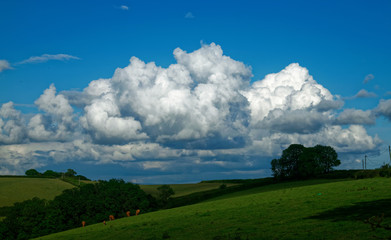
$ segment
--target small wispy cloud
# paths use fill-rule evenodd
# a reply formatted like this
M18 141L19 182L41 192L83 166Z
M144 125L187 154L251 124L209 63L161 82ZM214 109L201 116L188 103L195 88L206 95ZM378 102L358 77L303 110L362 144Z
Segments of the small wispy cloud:
M185 18L190 19L195 18L195 17L192 12L188 12L187 14L186 12Z
M34 104L28 104L18 103L14 103L14 106L21 107L32 108L36 108L38 107Z
M120 9L125 10L129 10L129 7L125 5L122 5L121 4Z
M377 94L376 94L372 92L368 92L367 90L363 89L359 91L354 97L355 98L372 98L377 97Z
M78 57L66 54L53 54L55 55L49 54L44 54L40 56L33 56L29 58L18 63L17 64L35 63L39 63L46 62L52 60L56 60L63 61L73 59L79 60L81 58L78 58Z
M11 65L10 64L7 60L0 60L0 72L1 72L8 69L12 69Z
M373 74L370 74L366 75L363 81L364 85L365 84L374 79L375 78Z

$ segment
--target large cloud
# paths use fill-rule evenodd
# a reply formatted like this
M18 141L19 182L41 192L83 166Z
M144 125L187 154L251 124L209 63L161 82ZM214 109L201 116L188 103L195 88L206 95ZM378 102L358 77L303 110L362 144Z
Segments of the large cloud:
M288 66L280 72L267 75L262 81L254 82L250 90L243 92L250 103L251 115L251 122L254 127L262 127L262 121L274 110L278 109L282 111L290 111L311 109L315 109L318 105L323 104L321 108L323 108L326 101L333 103L333 97L329 91L315 81L306 68L301 67L296 62Z
M248 87L251 75L250 69L243 64L223 55L222 49L218 45L211 44L189 54L179 49L174 50L174 55L178 63L172 65L165 69L157 66L153 63L145 63L134 57L130 59L130 65L122 69L117 69L112 79L108 80L98 80L91 83L84 91L89 96L94 99L91 104L86 107L87 118L92 110L99 106L110 105L111 113L124 119L133 117L139 121L141 125L135 130L142 130L155 141L170 144L177 147L190 146L194 148L205 148L208 142L225 142L230 147L243 144L249 118L246 98L239 93L241 89ZM102 131L104 125L96 126L96 131ZM225 147L223 143L217 147ZM131 135L126 141L131 140ZM133 136L133 140L138 137Z
M22 142L25 138L26 134L25 126L22 119L21 112L14 109L12 101L2 105L0 109L0 144L10 144Z
M41 112L31 116L25 116L13 108L12 103L4 104L0 111L0 160L4 171L15 172L19 165L23 170L36 166L43 166L51 162L80 161L99 164L118 164L150 175L163 173L171 176L187 174L211 176L217 172L228 174L235 171L242 174L259 172L269 168L270 159L280 154L282 150L294 142L310 146L318 144L330 145L341 153L353 154L375 151L382 142L377 136L369 136L362 124L372 124L375 116L383 115L390 118L388 101L381 101L375 111L347 110L338 115L336 110L342 107L343 102L314 80L307 69L294 62L277 73L268 74L264 79L251 83L252 74L250 67L223 54L222 48L214 43L189 53L178 48L174 50L175 63L166 68L160 67L153 62L147 63L133 56L128 66L116 69L112 78L94 80L82 91L65 91L57 93L53 84L34 102ZM80 112L73 110L75 106Z
M38 141L59 140L59 141L72 140L74 137L75 132L75 128L77 124L74 119L73 109L68 102L68 101L64 96L60 94L56 95L56 87L52 84L48 90L47 88L44 92L35 102L39 109L45 112L45 114L37 114L31 118L28 124L28 134L30 138L34 141Z

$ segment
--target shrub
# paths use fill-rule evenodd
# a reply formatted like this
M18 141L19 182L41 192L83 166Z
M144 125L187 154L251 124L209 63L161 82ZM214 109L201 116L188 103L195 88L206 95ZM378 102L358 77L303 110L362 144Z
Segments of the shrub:
M379 175L382 177L391 177L391 165L389 164L384 164L379 170Z
M354 177L356 178L354 179L358 179L373 178L379 176L379 171L377 170L364 170L356 172Z

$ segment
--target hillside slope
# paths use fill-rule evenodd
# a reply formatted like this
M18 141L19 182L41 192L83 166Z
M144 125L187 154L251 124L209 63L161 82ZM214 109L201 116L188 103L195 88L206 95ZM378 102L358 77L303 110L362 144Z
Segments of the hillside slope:
M46 199L52 199L56 196L62 193L63 190L75 187L71 184L57 179L43 178L1 177L0 180L0 207L7 206L12 206L16 202L20 202L26 200L31 199L35 197Z
M108 222L107 225L97 224L47 236L38 239L165 239L303 239L371 239L374 235L378 237L391 236L390 232L381 230L371 231L371 227L363 221L374 215L385 214L386 222L390 223L391 210L389 206L391 202L391 180L387 178L375 178L371 179L344 181L296 187L291 183L275 184L264 192L260 187L259 192L244 193L228 198L178 208L149 213Z
M178 197L187 195L193 193L210 190L214 189L218 189L221 185L223 183L219 183L215 182L217 183L205 183L185 184L169 184L169 186L173 189L175 193L172 197ZM158 192L157 188L162 185L140 185L141 189L145 191L147 194L151 194L152 196L157 197L158 193ZM228 186L227 187L236 185L238 184L233 184L229 183L224 185Z

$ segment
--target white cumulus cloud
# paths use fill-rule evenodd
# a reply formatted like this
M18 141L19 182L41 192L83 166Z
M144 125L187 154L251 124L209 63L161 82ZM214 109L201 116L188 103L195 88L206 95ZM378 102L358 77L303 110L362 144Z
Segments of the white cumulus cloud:
M24 122L20 111L14 109L14 105L13 102L9 102L2 105L0 109L0 144L10 144L23 142L25 140L26 132Z
M165 68L158 66L153 62L145 62L135 57L131 58L128 66L116 69L112 78L93 80L81 91L65 91L57 93L53 84L35 101L39 113L26 116L14 109L12 103L3 104L0 111L0 159L7 159L2 171L14 172L19 167L43 166L49 162L82 161L89 163L116 164L138 171L181 173L203 173L208 177L218 172L256 172L270 168L270 160L291 144L298 143L308 146L320 144L333 146L340 153L353 154L375 151L382 142L377 136L370 136L362 125L373 124L376 116L382 115L391 119L390 100L382 100L374 111L353 109L337 112L343 105L343 101L315 80L306 68L296 63L290 64L279 72L266 75L263 79L252 81L252 68L223 54L221 46L212 43L192 52L188 52L178 48L173 52L176 62ZM45 61L56 57L41 56L26 62ZM73 107L78 107L80 111L74 111Z
M325 100L333 104L333 95L325 88L321 85L317 83L309 73L307 69L294 62L280 72L267 75L263 80L254 82L249 90L243 92L250 104L251 114L251 122L254 127L262 127L262 121L274 110L280 110L284 112L289 111L302 110L306 110L314 108L321 104L325 104Z
M73 109L68 102L68 101L64 96L60 94L56 95L56 87L52 84L48 90L47 88L44 92L35 102L39 109L45 112L44 114L37 114L31 118L28 124L28 134L30 138L37 141L58 140L68 140L74 138L75 128L77 124L74 119Z

